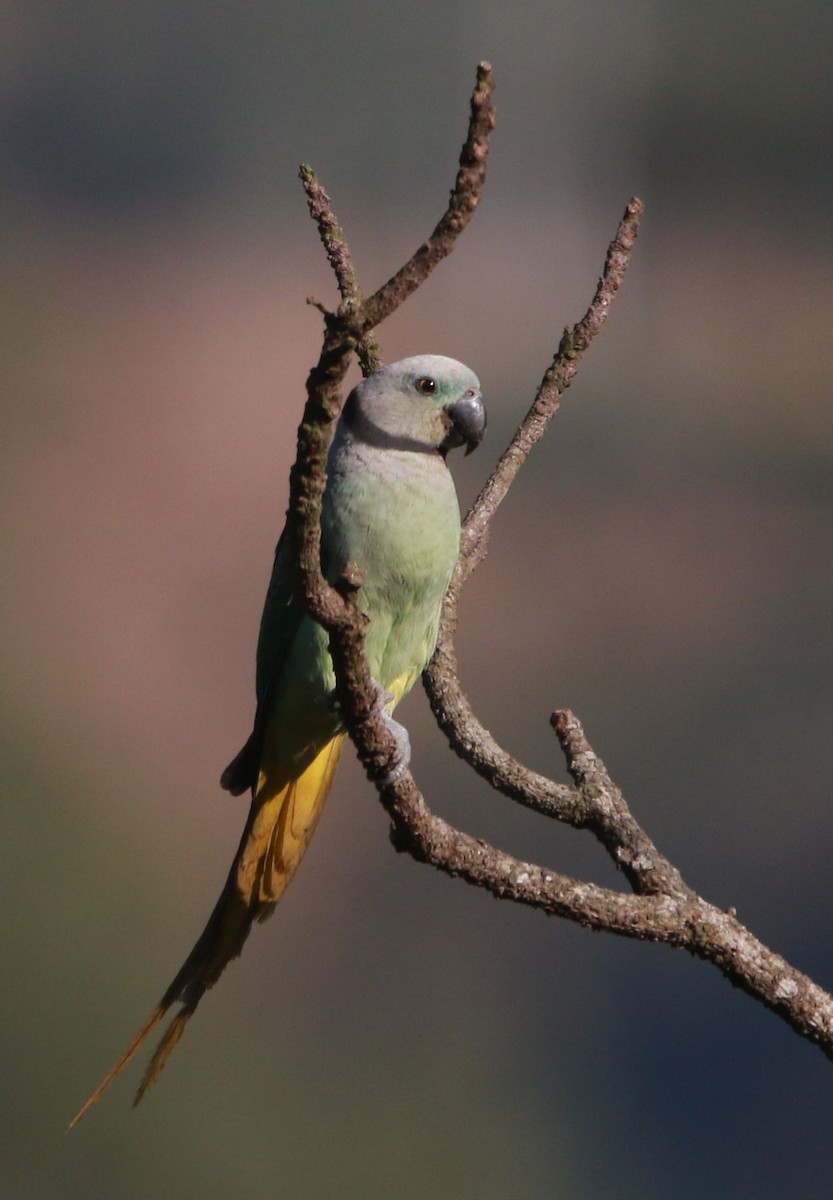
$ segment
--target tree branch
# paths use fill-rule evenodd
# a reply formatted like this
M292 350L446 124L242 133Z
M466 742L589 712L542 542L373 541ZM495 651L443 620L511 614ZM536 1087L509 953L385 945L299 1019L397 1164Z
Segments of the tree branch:
M343 312L348 315L359 316L363 308L363 302L349 248L343 229L332 211L330 198L309 164L302 164L299 173L307 197L310 214L316 223L329 262L334 272L343 303ZM356 353L365 377L380 367L382 362L378 345L369 332L357 342Z
M592 301L580 321L564 330L558 349L540 384L531 407L465 519L461 544L461 562L452 587L455 595L480 560L478 550L490 522L532 449L545 433L549 423L559 410L562 395L573 381L585 352L606 321L610 307L623 280L638 232L644 205L637 197L632 197L608 249L602 273Z
M502 897L599 930L680 947L713 964L732 982L763 1003L833 1059L833 998L757 940L730 912L723 912L696 894L640 827L574 715L564 710L551 717L574 787L563 786L532 772L501 749L477 719L459 685L453 640L460 589L485 553L489 524L518 472L553 417L587 349L604 322L629 262L643 206L636 198L629 203L610 248L593 300L581 321L566 330L529 411L464 522L460 559L443 608L439 643L425 680L435 714L456 752L497 789L528 808L593 833L625 876L632 893L601 887L517 859L457 829L430 811L409 770L386 785L396 759L397 745L380 716L364 649L364 621L355 602L361 579L353 571L331 588L320 569L320 512L326 477L326 454L341 405L341 389L351 352L363 353L363 370L374 362L370 332L414 291L449 251L476 208L484 180L489 135L494 123L491 68L481 63L472 102L471 120L450 205L429 239L399 271L369 299L363 301L343 231L333 215L326 193L309 168L301 169L308 200L341 292L342 304L337 314L326 313L322 353L307 382L308 399L298 437L298 457L292 472L289 529L297 551L299 596L328 632L341 707L349 733L391 819L393 845L420 861Z
M471 113L468 133L460 154L459 169L448 207L429 238L391 279L371 296L365 306L366 319L371 327L377 326L402 304L425 280L436 265L452 251L458 237L467 226L478 204L485 180L490 136L495 124L495 115L492 99L494 81L491 65L486 61L478 65L476 85L471 98Z
M460 685L453 636L456 629L458 604L462 586L486 553L489 524L535 444L539 441L560 407L561 397L572 381L587 347L601 328L627 268L644 207L636 197L631 199L610 245L594 296L583 318L575 326L565 329L558 349L537 390L532 405L466 517L461 538L461 554L443 605L436 651L423 678L434 715L454 751L496 789L524 806L583 829L593 824L577 793L530 771L501 748L476 717Z

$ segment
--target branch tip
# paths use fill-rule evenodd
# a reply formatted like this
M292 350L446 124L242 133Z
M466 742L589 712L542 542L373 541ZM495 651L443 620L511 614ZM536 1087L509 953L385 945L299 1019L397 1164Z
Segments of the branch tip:
M570 709L556 709L550 714L550 724L563 747L571 742L575 731L583 737L583 730L581 724Z
M468 224L479 202L485 180L490 135L495 125L495 113L492 101L494 79L490 64L484 61L478 65L475 89L471 95L469 128L459 158L459 169L447 208L428 240L422 243L406 264L366 301L366 313L370 326L375 327L405 301L451 251L459 235Z
M325 307L323 303L313 296L309 296L305 299L307 305L316 309L326 318L324 319L330 318L333 314Z

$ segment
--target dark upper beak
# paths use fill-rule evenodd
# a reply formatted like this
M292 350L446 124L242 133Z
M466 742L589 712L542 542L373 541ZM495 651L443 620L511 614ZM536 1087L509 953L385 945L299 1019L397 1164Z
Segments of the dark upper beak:
M483 397L479 392L469 391L458 400L446 407L444 411L448 419L448 432L441 446L443 453L452 448L465 445L467 454L474 450L480 443L486 430L487 420Z

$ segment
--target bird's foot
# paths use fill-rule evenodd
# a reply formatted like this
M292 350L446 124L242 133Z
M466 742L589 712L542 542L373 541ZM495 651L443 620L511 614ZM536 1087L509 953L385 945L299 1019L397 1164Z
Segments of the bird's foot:
M396 751L391 769L381 780L382 786L387 786L399 780L408 768L411 760L411 748L409 735L407 729L400 723L395 720L388 711L388 706L394 703L395 697L376 682L377 693L376 706L380 716L396 742Z
M411 748L409 735L407 730L403 725L392 718L384 709L381 714L383 720L396 742L396 752L391 770L382 779L383 786L387 786L399 780L409 768L411 757Z

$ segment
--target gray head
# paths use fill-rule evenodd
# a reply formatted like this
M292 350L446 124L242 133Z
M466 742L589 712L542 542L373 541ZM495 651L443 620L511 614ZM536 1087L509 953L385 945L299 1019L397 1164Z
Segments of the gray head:
M481 442L486 426L486 416L479 381L471 370L455 359L434 355L419 355L384 366L364 380L352 391L344 406L342 421L353 436L364 442L387 449L445 455L450 448L465 445L468 453Z

